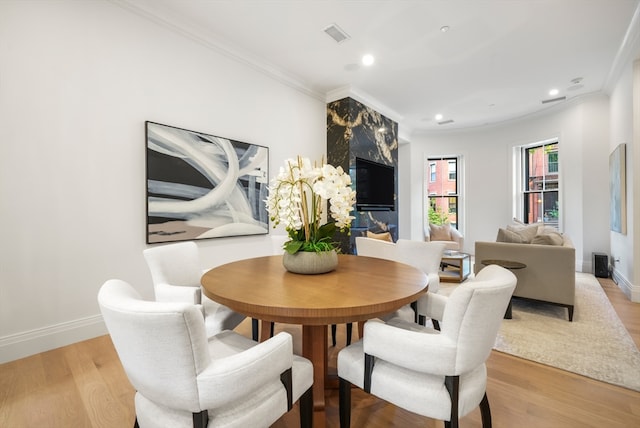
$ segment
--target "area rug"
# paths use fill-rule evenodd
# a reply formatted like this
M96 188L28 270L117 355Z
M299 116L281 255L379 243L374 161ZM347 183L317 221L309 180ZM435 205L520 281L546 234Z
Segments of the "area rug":
M527 301L520 299L513 299L513 318L503 322L495 344L495 350L586 376L601 381L640 391L640 352L620 320L599 283L593 275L584 273L576 273L576 304L573 322L568 322L567 309L557 306Z

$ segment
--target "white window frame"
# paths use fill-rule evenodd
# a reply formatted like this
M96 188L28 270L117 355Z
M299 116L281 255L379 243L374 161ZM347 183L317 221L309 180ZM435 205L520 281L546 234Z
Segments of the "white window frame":
M513 217L522 221L524 220L524 193L525 161L523 155L526 149L533 147L551 144L558 143L558 205L560 213L558 220L558 231L564 231L564 218L565 208L563 202L563 192L564 182L562 173L563 169L562 165L563 163L562 148L559 137L554 137L547 139L513 147L513 199L512 203L513 211Z
M429 196L433 195L437 195L437 193L428 193L427 190L428 183L431 182L431 159L440 159L455 158L457 161L456 178L457 176L457 228L464 236L464 221L466 217L464 213L465 202L464 201L464 157L459 154L452 154L448 155L427 155L424 161L426 165L425 169L429 176L423 180L423 187L422 194L424 199L423 202L423 227L428 227Z

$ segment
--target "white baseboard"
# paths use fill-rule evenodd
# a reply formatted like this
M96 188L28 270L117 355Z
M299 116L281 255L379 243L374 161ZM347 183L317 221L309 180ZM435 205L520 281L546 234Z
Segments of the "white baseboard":
M94 316L67 322L29 331L2 337L0 337L0 364L57 348L88 339L107 334L107 330L101 315Z
M632 302L640 302L640 286L634 285L632 284L618 271L614 268L612 271L612 278L617 285Z

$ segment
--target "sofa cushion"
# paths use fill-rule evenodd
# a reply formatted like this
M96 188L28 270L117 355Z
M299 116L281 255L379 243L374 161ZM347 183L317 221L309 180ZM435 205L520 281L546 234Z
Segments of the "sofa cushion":
M429 224L430 232L430 241L452 241L450 224L449 223L441 225Z
M380 240L384 241L393 242L390 232L376 233L370 232L372 231L367 231L367 238L377 239Z

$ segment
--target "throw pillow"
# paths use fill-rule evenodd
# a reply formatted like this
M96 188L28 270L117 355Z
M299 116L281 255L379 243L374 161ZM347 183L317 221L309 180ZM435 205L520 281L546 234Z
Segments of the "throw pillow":
M550 233L554 233L559 234L558 230L555 227L551 226L542 226L542 225L538 227L537 234L540 235Z
M376 233L372 233L374 232L367 231L367 238L377 239L380 240L384 241L393 242L390 232Z
M533 244L549 245L562 246L564 243L564 239L562 235L555 229L550 227L540 227L537 234L531 242Z
M548 245L559 246L563 245L563 239L561 235L557 233L545 233L547 234L536 235L531 242L531 244Z
M451 234L450 224L445 224L441 225L429 224L430 232L430 241L452 241Z
M508 230L500 228L497 235L496 242L517 243L529 243L529 241L526 241L524 237L520 234L513 231Z
M516 233L522 237L523 243L530 243L533 238L535 237L538 232L538 225L526 226L516 226L508 225L506 230Z

